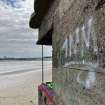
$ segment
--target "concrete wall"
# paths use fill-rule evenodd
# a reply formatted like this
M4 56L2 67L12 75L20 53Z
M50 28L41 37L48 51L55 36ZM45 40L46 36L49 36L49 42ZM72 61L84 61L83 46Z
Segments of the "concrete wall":
M53 24L53 46L52 44L53 50L53 81L55 85L55 86L54 90L56 95L55 95L54 99L57 105L104 105L105 103L105 68L104 70L105 64L105 4L104 0L55 0L55 5L57 2L57 6L52 6L54 9L53 19L50 14L51 10L46 16L45 19L42 23L42 25L40 28L40 33L42 33L49 28L45 26L49 24ZM52 21L47 21L50 20ZM42 30L45 29L44 31Z
M40 39L52 28L54 16L56 12L59 2L59 0L55 0L52 4L48 12L44 18L39 29L39 39Z
M100 7L99 4L99 0L60 0L59 6L56 11L56 13L54 18L54 22L53 43L53 80L55 84L55 94L56 92L55 100L57 104L58 105L104 105L105 103L105 68L104 70L105 64L105 36L105 6L103 3ZM87 49L88 45L85 44L88 43L88 40L83 42L83 41L79 35L83 34L83 26L89 25L90 24L92 25L90 29L87 29L91 31L90 36L90 37L94 38L93 39L93 46L90 40L89 45L92 47L87 50L84 48L85 52L90 52L84 55L86 56L83 58L85 63L78 62L74 62L74 60L76 61L77 60L81 61L81 59L80 58L76 59L73 60L74 64L72 64L72 60L68 61L67 59L63 59L64 63L70 63L73 65L70 65L66 67L62 64L62 56L61 54L64 42L68 36L75 36L76 29L79 29L78 36L79 36L82 43ZM65 49L65 53L70 53L70 51L70 50L66 50L71 48L68 47L69 44L66 43ZM77 47L76 51L84 49L81 47L77 46ZM94 66L95 64L98 65L94 67L94 71L91 65L91 62ZM76 48L74 47L73 42L71 47ZM87 63L89 68L85 66ZM81 69L80 65L84 66ZM74 50L76 49L71 49L72 52ZM64 55L67 56L68 59L68 55ZM80 64L79 66L76 64ZM84 36L87 38L89 37ZM75 53L71 52L72 53L73 53L72 55ZM91 36L92 33L93 36ZM94 37L95 34L95 38L92 37ZM78 57L78 55L75 56ZM74 40L75 42L75 37Z
M96 37L96 38L98 49L97 55L98 57L97 59L101 66L104 66L105 57L104 59L103 55L104 57L105 40L104 42L105 27L104 22L105 24L105 5L102 5L102 8L101 8L97 10L96 9L99 0L77 0L66 0L70 2L71 3L69 3L64 0L60 0L59 6L56 11L56 13L54 19L54 25L53 40L53 44L54 54L57 54L53 56L55 57L53 58L58 58L59 60L60 55L59 53L64 42L67 36L71 35L69 34L73 35L74 31L76 31L77 28L81 28L84 26L82 25L88 24L88 22L91 18L92 20L92 28L94 28L94 33ZM66 9L62 9L63 7L63 3L65 7L66 5ZM55 62L55 66L57 63L57 67L58 66L57 62ZM58 59L58 63L60 63L59 61ZM69 4L72 3L72 5ZM58 52L58 54L55 53ZM68 10L67 8L68 5ZM65 1L66 3L64 3ZM67 5L65 4L67 3Z

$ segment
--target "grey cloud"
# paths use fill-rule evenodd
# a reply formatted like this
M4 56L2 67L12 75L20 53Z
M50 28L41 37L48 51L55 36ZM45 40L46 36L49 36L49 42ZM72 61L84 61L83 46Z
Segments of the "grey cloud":
M9 6L9 7L5 5L0 1L0 14L2 14L2 16L0 18L0 57L6 56L13 57L37 57L41 56L41 48L40 46L36 46L36 41L38 38L38 32L37 30L33 30L29 28L29 18L31 14L33 11L32 4L33 6L33 1L34 0L31 0L32 1L31 3L29 0L27 0L23 3L24 2L20 2L22 6L21 8L14 8ZM47 56L51 55L51 47L45 47L44 55Z

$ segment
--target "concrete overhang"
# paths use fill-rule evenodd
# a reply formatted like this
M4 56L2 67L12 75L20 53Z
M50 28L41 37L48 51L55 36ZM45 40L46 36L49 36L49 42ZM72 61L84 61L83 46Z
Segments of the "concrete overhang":
M44 17L48 11L51 5L54 0L34 0L34 12L31 16L31 18L29 24L31 28L39 28Z
M54 0L34 0L34 12L31 16L30 22L29 23L30 27L36 29L36 28L40 28L42 22L44 17L47 13L51 5ZM37 44L50 45L52 45L52 29L48 29L50 30L44 35L42 36L44 37L39 38L39 41L38 39Z

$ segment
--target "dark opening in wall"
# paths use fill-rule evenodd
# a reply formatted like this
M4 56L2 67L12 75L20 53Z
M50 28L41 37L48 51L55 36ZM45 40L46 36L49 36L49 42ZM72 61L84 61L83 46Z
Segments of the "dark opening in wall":
M95 10L100 10L98 9L102 8L105 3L105 0L99 0L95 8Z

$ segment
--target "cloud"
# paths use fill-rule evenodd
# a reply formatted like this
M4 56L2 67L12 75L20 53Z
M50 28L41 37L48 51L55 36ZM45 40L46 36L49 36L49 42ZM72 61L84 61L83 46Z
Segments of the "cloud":
M37 57L41 56L41 47L36 45L37 37L38 39L38 34L37 30L33 30L29 28L29 20L30 16L33 11L33 0L1 0L0 3L0 15L1 13L0 22L0 57L6 56L21 57ZM47 56L51 55L51 47L46 47L45 50L45 56Z

